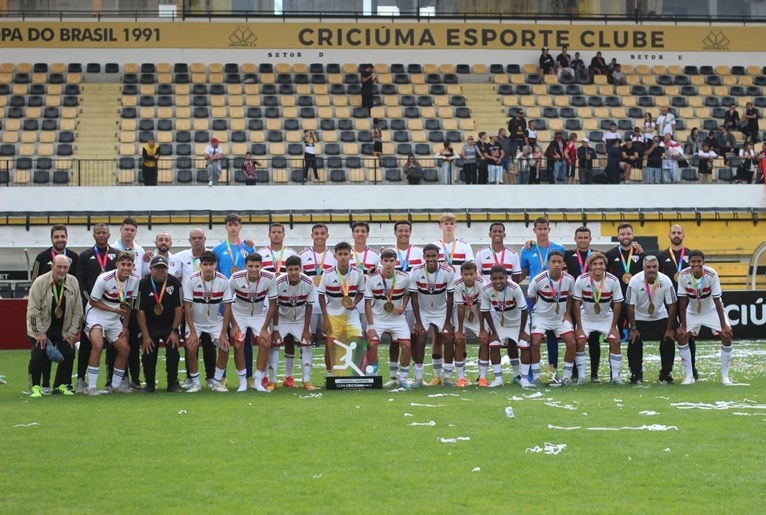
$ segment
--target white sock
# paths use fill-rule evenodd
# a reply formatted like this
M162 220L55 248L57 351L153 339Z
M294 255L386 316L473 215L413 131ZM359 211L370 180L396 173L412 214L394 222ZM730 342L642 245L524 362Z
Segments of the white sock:
M408 379L409 367L410 366L401 366L399 369L399 380L401 381L405 381Z
M396 362L391 362L390 360L389 365L390 377L393 378L391 379L396 378L398 370L399 370L399 364Z
M521 364L521 377L525 379L528 379L530 373L531 365L532 364Z
M224 373L225 373L225 369L216 367L215 370L214 375L214 379L218 384L222 381Z
M246 369L241 369L243 370L238 370L236 371L239 381L239 385L246 385L247 381L246 374Z
M269 382L276 383L278 365L279 365L279 348L270 348L268 358L268 367L267 367Z
M310 383L311 379L312 364L313 356L313 350L311 346L307 347L301 347L301 352L302 381L305 383Z
M563 377L565 379L571 379L573 367L574 367L574 364L570 362L564 362Z
M678 348L684 370L684 377L693 377L693 371L691 357L691 352L688 344L681 346L679 344ZM723 355L722 358L723 361Z
M442 373L443 359L441 358L432 358L432 363L434 375L437 378L441 379L442 377Z
M444 370L444 377L446 380L450 380L454 366L454 364L452 363L445 363L443 368Z
M262 372L256 369L255 374L255 378L254 380L256 385L261 385L263 380L265 376L265 372Z
M585 374L586 352L576 352L575 358L575 362L577 369L579 378L585 378Z
M113 371L113 375L111 384L112 388L118 388L121 384L125 374L125 370L117 369L115 368Z
M620 378L620 371L622 360L622 356L619 354L614 354L610 353L609 355L611 370L612 379L615 380Z
M88 374L88 388L97 388L98 377L99 373L99 367L91 367L89 366L87 370Z
M532 378L533 382L537 380L539 380L540 374L540 362L538 362L530 365L531 370L532 374Z
M483 360L479 360L479 377L486 380L486 376L489 365L489 361Z
M493 373L496 379L497 378L502 378L502 366L499 362L498 364L492 364Z
M520 360L517 358L513 358L509 360L512 368L513 376L517 378L520 374Z
M721 353L720 357L721 361L721 374L723 379L728 378L731 359L732 359L732 353L733 349L732 346L725 347L722 344L721 349Z
M422 380L423 374L423 364L418 364L416 363L414 369L415 367L415 377L416 381Z
M457 361L454 363L457 374L457 380L464 379L465 375L465 362L463 361Z
M292 355L285 354L285 377L292 377L294 368L295 357L296 356Z
M195 386L200 386L200 376L199 372L195 373L190 373L190 378Z

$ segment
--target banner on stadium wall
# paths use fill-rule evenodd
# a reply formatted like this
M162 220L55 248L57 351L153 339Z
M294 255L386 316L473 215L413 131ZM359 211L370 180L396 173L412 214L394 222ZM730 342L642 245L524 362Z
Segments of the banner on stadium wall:
M529 50L567 45L573 50L596 51L761 52L766 34L766 27L719 26L621 25L559 25L467 22L463 23L371 23L363 22L331 23L272 22L262 23L136 22L41 22L0 22L0 48L79 48L108 49L125 48L148 49L166 48L323 50L384 49L414 50L435 49L474 50L478 49L509 50Z

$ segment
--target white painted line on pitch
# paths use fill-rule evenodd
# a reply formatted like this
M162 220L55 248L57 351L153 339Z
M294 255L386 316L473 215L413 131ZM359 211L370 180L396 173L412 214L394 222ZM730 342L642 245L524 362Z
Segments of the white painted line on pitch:
M745 409L766 410L766 404L757 404L745 398L743 401L717 401L713 404L700 402L696 403L689 402L671 403L671 406L681 409L721 410L738 409Z
M579 429L595 431L610 431L633 430L661 431L678 430L678 426L669 426L656 424L648 425L644 425L637 427L621 427L617 428L599 427L586 427L576 426L568 427L556 426L549 424L548 429L567 430L575 430Z
M542 453L548 455L556 455L560 454L563 450L567 448L567 444L554 444L546 442L543 447L537 446L525 449L525 453Z

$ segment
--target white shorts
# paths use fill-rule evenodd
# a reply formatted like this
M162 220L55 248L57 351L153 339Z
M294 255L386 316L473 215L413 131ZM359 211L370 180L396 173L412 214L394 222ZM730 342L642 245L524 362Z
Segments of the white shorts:
M312 312L311 319L309 325L309 329L312 335L316 336L318 332L321 333L322 326L323 320L323 316L320 310L315 310ZM300 321L301 329L304 322Z
M616 339L610 332L612 327L612 321L611 317L607 320L601 321L592 321L582 318L582 326L583 332L587 338L591 333L596 332L601 334L608 339Z
M392 341L407 340L411 340L410 329L404 316L398 318L395 322L386 321L382 322L375 321L375 329L379 338L383 337L384 333L390 333Z
M245 316L235 312L234 317L243 335L246 334L247 329L251 329L254 337L258 336L263 326L265 319L265 315L253 316Z
M489 342L489 347L508 347L513 341L520 347L525 347L529 345L528 342L520 342L519 337L521 326L517 325L508 327L509 326L503 327L496 323L495 328L497 332L498 339Z
M116 341L124 330L123 325L120 321L105 323L96 317L88 317L88 319L84 330L86 334L90 335L90 331L95 327L100 327L104 338L107 342L112 343Z
M443 333L445 324L446 312L445 315L441 315L436 317L432 317L426 316L421 315L421 321L427 333L430 328L432 324L439 333Z
M716 310L705 313L698 314L695 312L691 312L687 311L686 315L687 327L687 332L691 333L694 336L698 335L701 328L703 327L707 327L712 331L714 335L719 335L722 329L720 323L720 319ZM726 318L726 323L729 324L728 318L725 314Z
M414 333L415 321L414 313L410 305L408 303L408 306L405 312L406 321L409 328L411 334Z
M554 332L557 338L563 335L574 331L573 326L570 322L563 319L556 320L552 320L537 316L533 318L532 325L531 334L544 334L549 330Z
M303 320L296 323L286 323L283 321L278 325L280 337L282 338L282 344L284 343L284 339L289 335L292 335L295 343L302 344L303 336L304 324Z
M469 322L467 316L464 318L463 323L464 332L468 332L466 331L469 330L473 333L476 338L479 334L479 317L483 316L479 310L478 316L476 316L472 322ZM457 331L458 324L458 320L457 309L453 309L453 326Z

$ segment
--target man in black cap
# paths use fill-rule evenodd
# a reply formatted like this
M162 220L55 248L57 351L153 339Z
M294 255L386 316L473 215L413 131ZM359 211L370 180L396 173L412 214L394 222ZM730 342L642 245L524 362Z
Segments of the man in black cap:
M179 345L179 330L183 309L181 281L168 273L168 261L166 257L157 255L153 257L150 263L150 274L142 279L139 284L139 302L137 310L137 319L141 334L142 359L146 381L146 391L150 393L156 390L156 368L159 346L164 343L166 352L167 391L180 393L181 389L178 383Z

